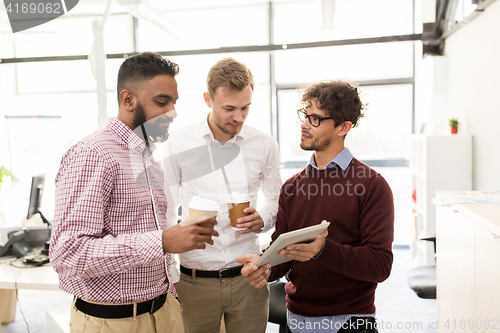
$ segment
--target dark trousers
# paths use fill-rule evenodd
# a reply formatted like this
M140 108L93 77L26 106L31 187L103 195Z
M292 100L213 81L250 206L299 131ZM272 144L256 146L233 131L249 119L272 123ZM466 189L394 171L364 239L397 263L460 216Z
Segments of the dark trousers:
M338 333L378 333L378 330L376 328L376 323L375 318L371 317L351 317L348 321L343 324ZM288 333L292 333L290 329L287 324L286 331Z

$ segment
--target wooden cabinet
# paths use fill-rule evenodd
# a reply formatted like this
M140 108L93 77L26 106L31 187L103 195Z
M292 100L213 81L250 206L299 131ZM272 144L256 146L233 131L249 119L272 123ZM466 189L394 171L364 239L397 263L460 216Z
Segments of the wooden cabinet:
M436 207L430 202L436 195L436 191L467 190L472 190L472 137L468 135L455 135L429 136L420 134L412 136L412 151L410 161L410 167L412 178L412 206L415 219L412 227L413 237L411 245L412 261L412 266L430 265L435 263L433 242L419 240L423 237L436 234Z
M462 325L464 319L467 320L474 318L474 247L475 241L474 236L474 224L461 214L454 212L452 223L452 233L451 231L453 246L452 263L450 268L453 274L453 291L452 295L453 299L453 318L456 322L460 319L459 324L454 328L454 332L472 332L466 325Z
M500 204L468 204L437 207L437 291L438 313L438 332L500 332L500 259Z
M476 325L476 332L500 332L500 239L482 227L475 225L475 253L491 253L490 255L476 256L474 271L476 277L474 285L475 294L476 296L474 300L475 318L477 325L482 321L483 326ZM490 324L490 329L486 328L486 324L489 319ZM491 328L496 323L496 330ZM495 323L492 319L496 319Z

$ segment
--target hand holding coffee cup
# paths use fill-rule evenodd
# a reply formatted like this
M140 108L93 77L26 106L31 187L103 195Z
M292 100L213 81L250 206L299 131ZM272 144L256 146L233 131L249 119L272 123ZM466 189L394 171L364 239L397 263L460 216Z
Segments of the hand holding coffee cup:
M178 224L182 227L187 227L185 226L195 225L213 228L218 223L215 216L211 217L207 215L202 215L194 217L189 217Z
M238 230L245 230L248 228L237 228L237 219L249 215L249 213L245 213L242 211L250 206L250 199L248 195L243 193L233 192L230 197L227 204L228 206L229 216L232 227Z
M189 211L189 217L192 218L206 217L208 218L197 223L198 226L214 228L214 223L208 220L215 221L219 207L219 203L215 201L208 199L204 199L199 196L194 196L188 205Z

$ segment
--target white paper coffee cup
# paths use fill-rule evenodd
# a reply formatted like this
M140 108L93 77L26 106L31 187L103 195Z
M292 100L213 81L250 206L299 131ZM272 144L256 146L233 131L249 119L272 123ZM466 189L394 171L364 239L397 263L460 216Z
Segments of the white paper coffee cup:
M211 218L217 216L218 211L219 207L219 203L213 200L208 199L204 199L199 196L194 196L190 201L188 205L189 211L189 217L194 218L202 216L207 216ZM209 227L214 228L214 224L209 222L204 222L202 221L196 224L203 227ZM205 244L209 245L208 243Z

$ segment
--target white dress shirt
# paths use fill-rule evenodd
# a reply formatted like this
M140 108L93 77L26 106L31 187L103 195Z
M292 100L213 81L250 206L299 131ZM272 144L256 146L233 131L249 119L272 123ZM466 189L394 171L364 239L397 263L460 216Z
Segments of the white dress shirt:
M264 232L275 226L281 184L279 156L277 142L272 137L244 124L241 131L223 145L216 141L206 119L202 121L171 133L166 143L166 157L164 165L165 175L165 193L168 201L167 216L167 225L172 228L177 222L178 205L182 205L182 221L189 217L188 203L194 195L219 202L216 229L220 236L213 237L214 245L207 245L205 249L186 252L179 255L181 264L188 268L204 270L218 270L239 265L235 259L248 253L261 254L258 236L254 231L243 235L230 226L227 203L229 196L229 191L248 194L250 198L250 206L255 207L264 221ZM262 207L256 207L258 191L262 190L265 199ZM177 282L175 275L172 282ZM226 184L224 171L227 179Z

